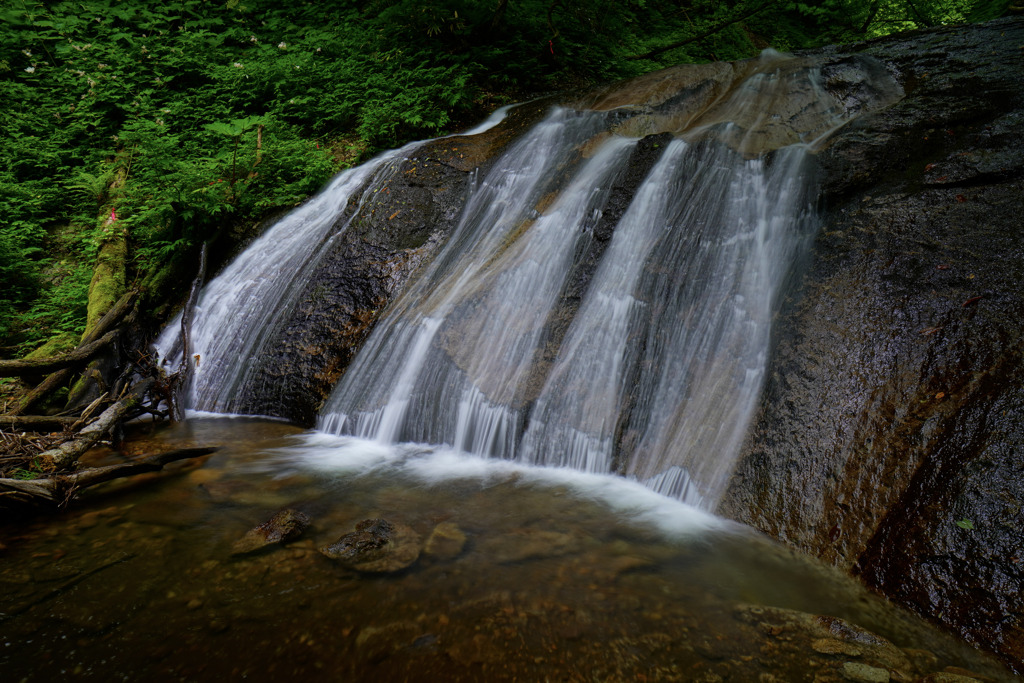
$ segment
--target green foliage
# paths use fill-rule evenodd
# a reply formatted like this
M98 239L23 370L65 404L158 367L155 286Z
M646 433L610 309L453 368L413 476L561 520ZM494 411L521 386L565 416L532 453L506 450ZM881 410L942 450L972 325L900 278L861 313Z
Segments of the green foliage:
M229 223L252 221L295 204L316 191L339 166L328 151L339 138L352 148L368 151L442 133L474 120L497 104L557 88L625 77L675 63L751 57L764 47L791 49L873 36L896 30L995 16L1006 9L1006 0L829 0L811 3L788 0L579 0L379 0L281 3L270 0L179 0L170 4L137 0L27 1L0 6L0 278L0 338L28 345L55 331L75 328L71 318L83 309L90 262L108 231L127 229L134 278L212 238ZM59 226L74 226L71 235L57 235Z

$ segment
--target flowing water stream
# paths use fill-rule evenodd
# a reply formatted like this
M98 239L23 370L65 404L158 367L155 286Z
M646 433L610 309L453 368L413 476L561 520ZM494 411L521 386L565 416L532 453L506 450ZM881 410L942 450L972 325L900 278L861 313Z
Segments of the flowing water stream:
M894 680L916 680L926 675L973 675L989 680L1013 680L1000 667L869 593L850 579L750 532L623 478L477 457L446 448L384 444L252 418L196 417L174 428L135 427L124 449L128 453L219 443L223 450L198 462L178 463L152 481L123 481L90 493L82 506L23 525L0 527L0 670L5 681L374 681L824 681L875 680L891 671ZM405 524L418 536L419 554L408 567L389 572L356 572L318 553L366 518ZM237 553L238 540L284 507L310 515L313 525L295 540L257 552ZM95 466L122 461L119 453L96 451L88 457Z

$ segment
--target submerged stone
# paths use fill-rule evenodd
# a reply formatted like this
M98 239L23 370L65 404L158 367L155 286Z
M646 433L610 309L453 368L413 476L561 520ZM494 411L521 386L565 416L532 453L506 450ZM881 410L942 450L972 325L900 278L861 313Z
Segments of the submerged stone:
M483 548L493 559L496 563L505 564L556 557L577 551L580 545L579 539L567 533L538 529L527 528L492 538L483 544Z
M369 519L358 523L354 532L344 535L333 544L319 548L321 554L343 565L360 572L377 573L395 572L410 566L418 559L421 549L421 538L412 528L400 523L393 523L383 519Z
M424 554L440 559L452 559L461 554L465 546L467 538L465 533L455 524L450 522L443 522L436 526L427 540L424 549Z
M842 671L843 675L848 679L860 683L888 683L891 677L887 670L855 662L847 662L843 664Z

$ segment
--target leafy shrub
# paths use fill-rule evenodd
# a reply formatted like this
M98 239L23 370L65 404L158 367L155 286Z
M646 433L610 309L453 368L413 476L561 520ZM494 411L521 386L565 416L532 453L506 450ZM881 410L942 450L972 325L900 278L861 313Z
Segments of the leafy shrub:
M904 28L997 16L1008 0L825 0L817 3L759 0L675 2L671 0L338 0L328 3L257 0L181 0L165 4L128 0L56 0L0 5L0 278L0 339L30 344L53 329L67 329L84 305L89 262L110 226L129 229L133 278L213 237L228 224L252 221L295 204L318 189L338 167L328 150L344 139L346 147L369 152L416 138L438 135L500 103L560 87L628 76L675 63L749 57L766 44L793 48L870 36ZM72 238L53 238L56 226L75 226Z

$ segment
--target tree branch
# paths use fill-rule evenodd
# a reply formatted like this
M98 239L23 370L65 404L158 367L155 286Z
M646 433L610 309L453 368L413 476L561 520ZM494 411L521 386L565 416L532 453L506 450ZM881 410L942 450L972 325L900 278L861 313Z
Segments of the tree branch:
M104 314L93 328L82 341L79 348L83 345L87 345L100 339L132 311L138 291L131 290L123 295L106 314ZM23 415L48 395L68 381L72 374L72 370L67 367L50 375L39 385L25 396L13 410L9 411L8 415Z
M508 0L500 0L498 5L489 23L490 29L493 33L498 28L503 18L507 8Z
M93 342L81 345L71 352L59 356L42 359L25 359L0 361L0 377L22 377L35 374L49 374L55 371L80 365L90 360L113 341L121 330L112 330Z
M868 14L860 29L860 34L866 34L869 28L874 21L880 8L880 4L879 0L873 0L869 6Z
M40 507L63 506L68 502L82 489L119 478L161 470L165 465L175 461L206 455L217 451L218 447L178 449L152 456L139 461L103 467L92 468L68 475L59 475L43 479L27 480L0 478L0 509L20 506Z
M81 420L77 417L35 416L0 416L0 428L11 430L42 432L56 431L71 427Z
M766 9L772 4L772 0L770 0L749 11L741 14L729 20L716 25L702 33L666 46L653 50L641 55L636 55L625 58L631 60L649 59L655 56L704 39L734 24L744 20Z
M922 24L927 27L933 27L935 24L922 14L918 9L913 0L906 0L912 12Z
M58 471L68 469L75 464L80 456L95 444L126 415L126 413L140 401L153 383L154 378L146 378L135 385L128 394L109 407L98 417L96 421L81 430L76 438L66 442L55 448L40 454L43 459L51 459Z

